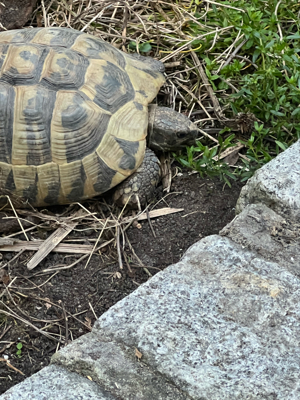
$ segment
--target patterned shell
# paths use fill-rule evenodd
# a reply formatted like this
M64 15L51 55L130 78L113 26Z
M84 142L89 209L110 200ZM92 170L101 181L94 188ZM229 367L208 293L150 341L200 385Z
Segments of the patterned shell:
M97 38L71 29L57 28L38 28L1 32L0 37L0 190L26 199L35 206L69 203L86 199L105 192L119 183L136 170L142 162L145 150L148 121L148 105L156 95L164 80L163 74L154 71L144 63L129 56Z

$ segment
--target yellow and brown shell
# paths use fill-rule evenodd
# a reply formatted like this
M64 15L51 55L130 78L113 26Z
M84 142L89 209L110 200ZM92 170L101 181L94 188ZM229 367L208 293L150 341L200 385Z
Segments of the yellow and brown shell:
M0 32L0 189L25 199L35 206L69 203L86 199L103 193L116 185L136 170L142 162L145 150L148 121L148 105L156 95L164 80L163 75L142 62L134 59L96 37L70 29L60 28L38 28Z

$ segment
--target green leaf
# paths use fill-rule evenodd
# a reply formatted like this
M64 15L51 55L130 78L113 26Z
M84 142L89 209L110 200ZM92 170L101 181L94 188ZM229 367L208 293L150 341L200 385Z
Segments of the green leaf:
M178 161L180 161L183 165L187 167L191 167L190 163L184 159L183 158L179 158Z
M280 116L285 116L285 114L281 112L273 110L270 110L270 111L273 115Z
M275 40L272 40L266 44L265 48L268 49L272 47L273 47L273 46L275 42Z
M231 179L236 180L236 176L228 170L229 171L225 171L225 174L229 176Z
M285 61L292 62L293 62L293 59L286 54L283 54L282 57Z
M136 42L132 41L129 43L129 48L135 50L137 50L137 47Z
M281 149L285 151L287 148L287 146L283 143L279 141L275 141L275 142Z
M206 76L207 74L208 79L211 79L211 75L210 71L206 68L205 67Z
M253 53L252 60L254 62L256 61L258 57L261 53L261 50L260 49L256 49Z
M250 49L253 45L254 41L253 39L249 39L244 46L245 51L246 50Z
M291 114L293 116L298 115L300 112L300 107L296 107L298 108L295 108Z
M291 35L290 35L285 38L290 39L300 39L300 36L299 31L298 33Z
M231 188L231 183L230 182L224 174L223 178L226 184Z
M139 46L139 51L142 52L149 52L152 48L151 44L148 42L144 42L146 43L141 43Z

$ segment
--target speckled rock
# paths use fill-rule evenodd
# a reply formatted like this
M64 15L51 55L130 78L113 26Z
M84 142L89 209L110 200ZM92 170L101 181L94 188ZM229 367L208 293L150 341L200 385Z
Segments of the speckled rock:
M256 251L259 255L270 261L275 261L284 268L300 278L300 223L295 222L287 218L284 218L263 204L253 204L247 206L243 211L220 232L220 235L228 237L245 248Z
M3 27L8 30L22 28L25 24L32 16L33 11L37 4L37 0L0 0L0 22Z
M0 397L1 400L116 400L116 398L105 392L98 387L97 384L75 373L69 372L61 367L53 366L46 367L21 383L11 388Z
M150 368L143 361L138 359L135 347L129 347L112 341L112 339L97 334L97 330L95 333L90 333L79 338L66 347L61 350L52 357L52 363L63 366L71 371L77 372L85 376L89 376L103 388L110 391L117 399L132 400L186 400L190 398L173 385L163 376Z
M257 253L243 249L229 239L216 236L210 236L193 245L178 264L172 266L158 274L127 297L115 305L96 322L94 332L110 336L114 341L139 350L143 355L144 362L186 392L192 399L203 400L260 400L273 399L288 400L300 398L300 308L299 304L300 288L300 280L294 275L275 262L269 262L259 257Z
M253 176L242 189L240 197L237 203L236 209L237 213L241 212L248 204L259 203L263 203L281 215L293 218L300 219L300 140L260 169Z

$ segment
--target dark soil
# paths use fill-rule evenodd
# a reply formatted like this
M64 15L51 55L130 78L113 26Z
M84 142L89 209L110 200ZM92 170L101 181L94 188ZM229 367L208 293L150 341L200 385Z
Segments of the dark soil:
M155 238L147 220L134 227L130 227L127 232L129 241L125 247L123 263L124 267L120 269L116 248L107 246L101 254L93 255L87 267L85 259L73 267L57 272L41 272L46 268L71 264L82 256L51 253L35 270L27 271L26 263L32 256L33 252L24 252L16 257L16 253L2 253L2 266L9 275L10 283L9 291L5 291L5 285L0 283L0 309L7 313L16 313L14 317L0 311L0 394L49 364L52 354L67 343L90 331L96 319L113 305L133 291L152 276L172 263L176 263L190 246L203 237L217 233L235 216L235 206L242 184L233 183L231 189L218 180L202 179L196 174L184 173L173 181L172 192L157 206L183 208L184 211L151 220ZM20 342L22 347L17 355L17 346ZM47 337L40 332L49 333L51 337ZM86 242L88 243L92 236L88 236ZM11 366L6 363L7 358ZM128 243L132 244L133 251ZM1 279L5 282L5 276Z

